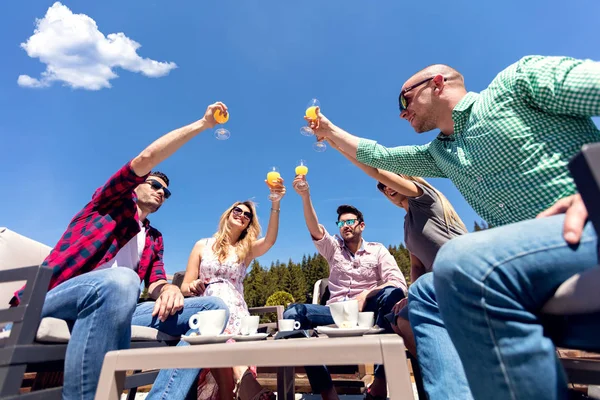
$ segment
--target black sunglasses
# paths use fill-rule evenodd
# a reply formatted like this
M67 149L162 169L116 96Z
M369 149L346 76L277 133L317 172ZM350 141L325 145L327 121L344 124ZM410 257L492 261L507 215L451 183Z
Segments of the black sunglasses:
M240 208L236 206L232 210L234 215L237 216L243 215L247 220L251 220L253 216L254 215L250 212L244 211Z
M163 188L164 198L167 199L171 196L171 192L164 186L159 182L153 179L149 179L144 183L148 183L155 191L157 191Z
M426 83L427 83L435 78L435 76L423 80L402 90L400 93L399 98L399 106L400 112L402 112L406 110L408 106L408 101L405 97L405 94L414 89ZM447 81L446 77L443 81Z

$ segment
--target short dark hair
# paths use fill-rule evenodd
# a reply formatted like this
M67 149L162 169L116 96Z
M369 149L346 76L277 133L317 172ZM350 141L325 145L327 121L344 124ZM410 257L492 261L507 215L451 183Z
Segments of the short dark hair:
M161 179L165 182L168 187L169 185L169 178L163 173L159 171L154 171L150 172L149 176L153 176L157 177Z
M377 185L377 189L383 193L385 194L385 192L384 191L387 186L381 182L378 182Z
M359 223L364 222L364 220L362 212L357 209L356 207L349 205L340 205L337 209L338 218L338 222L341 216L341 215L349 213L352 214L356 215Z

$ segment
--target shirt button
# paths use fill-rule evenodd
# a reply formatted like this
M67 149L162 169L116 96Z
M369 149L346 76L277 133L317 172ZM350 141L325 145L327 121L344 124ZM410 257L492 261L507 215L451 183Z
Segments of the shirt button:
M499 203L498 206L499 208L503 209L504 207L504 203Z

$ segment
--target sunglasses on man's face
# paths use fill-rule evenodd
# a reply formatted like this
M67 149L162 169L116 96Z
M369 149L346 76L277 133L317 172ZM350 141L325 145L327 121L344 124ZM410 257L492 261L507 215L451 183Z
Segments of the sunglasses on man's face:
M406 88L401 91L399 97L399 106L400 112L402 112L406 110L408 106L409 103L405 96L405 94L418 87L434 79L436 77L430 77ZM444 78L444 82L448 79Z
M350 219L346 220L341 220L336 222L336 223L339 229L346 225L347 226L352 226L359 220L355 219Z
M243 215L245 219L249 221L250 220L252 219L253 215L252 213L245 211L243 211L239 206L238 208L237 206L233 208L233 214L238 217L242 215Z
M171 191L170 193L169 189L164 186L159 182L153 179L150 179L145 182L147 183L156 191L157 191L163 188L164 198L167 199L171 196Z

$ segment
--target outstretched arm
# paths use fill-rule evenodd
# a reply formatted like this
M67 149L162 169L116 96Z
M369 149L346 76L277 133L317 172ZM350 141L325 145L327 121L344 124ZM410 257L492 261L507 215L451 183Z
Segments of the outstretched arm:
M422 190L412 181L390 172L371 167L360 162L356 158L345 152L339 147L333 138L329 138L328 141L333 148L336 149L344 156L355 165L362 170L369 176L382 183L404 196L411 197L417 197L422 194Z
M132 160L131 166L136 175L141 176L145 176L160 163L169 157L182 146L198 134L208 128L213 128L216 124L214 116L215 111L219 110L224 113L227 113L227 108L221 101L208 106L203 118L186 126L176 129L157 139Z

